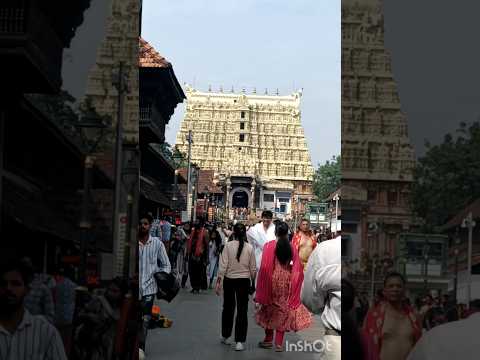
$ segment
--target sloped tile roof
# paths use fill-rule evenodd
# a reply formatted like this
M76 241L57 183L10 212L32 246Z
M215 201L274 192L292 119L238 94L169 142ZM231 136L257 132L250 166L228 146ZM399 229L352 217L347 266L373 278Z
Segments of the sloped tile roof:
M446 225L442 226L443 231L444 230L449 229L456 226L460 225L463 221L468 215L471 212L474 219L478 219L480 216L480 198L474 201L448 221Z
M162 56L146 41L140 37L139 40L139 67L163 68L171 67L171 64Z

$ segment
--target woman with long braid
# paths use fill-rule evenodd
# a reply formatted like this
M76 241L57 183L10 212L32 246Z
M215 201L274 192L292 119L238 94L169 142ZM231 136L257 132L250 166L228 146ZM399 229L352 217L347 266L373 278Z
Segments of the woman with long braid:
M275 230L277 239L267 243L264 248L258 277L255 302L259 303L261 307L256 316L257 323L265 329L265 339L258 344L262 348L269 349L273 347L273 340L275 330L275 350L281 352L283 348L284 334L289 331L298 331L309 327L312 322L312 315L301 302L300 294L304 276L302 263L296 247L288 241L288 226L284 221L277 225Z

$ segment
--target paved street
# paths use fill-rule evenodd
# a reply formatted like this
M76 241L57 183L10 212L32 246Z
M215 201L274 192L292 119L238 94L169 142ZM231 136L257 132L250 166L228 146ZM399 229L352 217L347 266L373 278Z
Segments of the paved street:
M216 296L213 290L193 295L182 289L176 299L170 304L163 302L158 303L163 314L173 321L173 326L168 329L155 329L150 331L147 343L147 360L161 359L176 360L202 360L209 359L213 360L229 358L264 360L275 359L289 359L293 357L297 360L309 360L318 358L318 354L311 352L289 352L277 353L273 350L265 350L257 347L257 343L263 339L264 332L255 322L253 318L253 302L250 303L249 327L246 348L244 352L236 352L234 349L220 343L220 326L222 298ZM305 341L312 342L321 338L323 331L317 318L311 329L296 333L288 333L285 340L289 342Z

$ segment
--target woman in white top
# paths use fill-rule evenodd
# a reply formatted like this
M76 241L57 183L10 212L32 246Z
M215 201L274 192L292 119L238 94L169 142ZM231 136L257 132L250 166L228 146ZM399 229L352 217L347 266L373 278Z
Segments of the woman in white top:
M222 343L226 344L230 344L229 339L232 333L234 316L236 307L237 313L235 324L235 334L236 350L241 351L245 349L243 344L246 340L248 324L248 307L249 295L254 293L253 283L255 283L256 269L256 261L253 248L247 241L245 225L238 223L234 227L233 236L229 242L225 245L220 257L220 264L216 286L216 292L219 296L223 285L224 301L222 315Z

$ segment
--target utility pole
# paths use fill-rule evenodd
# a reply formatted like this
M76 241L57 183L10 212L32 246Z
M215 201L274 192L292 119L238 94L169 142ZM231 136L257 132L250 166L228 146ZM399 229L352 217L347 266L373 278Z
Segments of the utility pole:
M189 132L187 136L188 146L188 157L187 178L187 211L188 219L191 220L192 216L192 206L191 189L192 185L191 184L191 146L193 142L192 135L192 130L189 130Z
M462 225L463 228L468 227L468 243L467 266L467 306L470 310L471 293L472 273L471 275L472 261L472 245L473 229L477 223L473 219L472 212L469 212L468 216L463 220Z
M375 295L375 285L376 261L376 257L372 257L371 279L370 298L370 303L372 304L374 303Z
M430 245L429 247L429 242L428 235L425 239L425 243L423 251L424 259L424 287L425 295L428 291L428 275L429 255L429 251Z
M338 203L340 198L338 194L338 193L334 196L333 200L335 201L335 233L339 232L338 231Z
M117 118L116 131L115 164L114 162L115 176L114 180L115 186L114 196L113 227L114 263L116 275L121 270L116 268L123 259L122 253L120 252L126 249L120 249L120 212L122 188L122 171L123 165L122 161L123 139L123 119L124 111L125 95L128 91L128 86L123 62L119 62L118 74L114 75L113 84L118 92L118 99Z
M0 234L2 233L3 227L2 221L3 215L2 211L3 205L3 180L4 164L5 144L5 122L6 120L5 109L0 109ZM1 106L3 107L3 103Z
M94 160L92 156L86 155L84 162L84 183L82 201L82 205L80 225L80 233L81 237L80 250L80 270L79 279L81 285L87 285L87 276L88 254L88 250L89 234L91 227L89 216L89 204L91 185L91 176Z
M195 222L197 219L197 205L198 195L199 187L198 189L200 173L200 168L196 166L195 167L195 185L192 186L193 191L194 190L192 195L193 209L193 221Z

